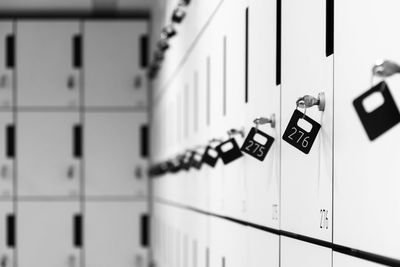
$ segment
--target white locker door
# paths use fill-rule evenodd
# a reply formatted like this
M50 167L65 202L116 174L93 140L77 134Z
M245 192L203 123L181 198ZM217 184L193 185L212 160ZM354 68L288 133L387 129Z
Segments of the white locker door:
M17 32L16 43L18 83L17 98L17 106L42 107L73 107L79 105L80 85L79 68L80 70L80 60L79 22L58 20L56 21L34 21L24 20L17 22Z
M4 261L6 267L13 266L14 259L15 239L15 217L13 211L13 203L6 201L1 201L0 204L0 262L3 264Z
M143 55L141 53L142 39L147 33L147 22L117 21L95 21L93 22L85 22L84 30L85 34L84 38L85 78L85 105L91 107L143 107L146 105L148 92L146 83L145 68L142 67L141 63Z
M13 121L12 114L9 112L0 112L0 140L3 140L0 143L0 199L9 199L12 197L14 189L14 169L15 145L15 127Z
M357 258L343 254L337 252L333 252L333 267L347 267L351 266L352 267L380 267L385 266L387 265L383 265L372 262L370 262L366 260Z
M246 194L247 208L246 217L249 221L278 229L279 227L279 215L280 171L280 144L281 140L280 129L280 84L277 85L276 72L276 34L277 20L276 12L277 8L276 1L255 0L251 2L248 12L249 45L248 50L249 55L248 68L249 73L248 86L248 101L246 105L246 132L256 125L253 124L254 119L262 117L270 119L275 115L275 126L274 128L269 124L259 126L259 129L274 138L274 142L263 162L260 161L246 154L245 160L246 176Z
M281 267L332 267L332 251L331 249L289 238L281 236L281 253L280 255Z
M314 0L282 0L282 109L281 132L284 133L295 110L298 98L307 95L317 98L319 93L325 93L325 111L321 112L316 105L307 109L306 115L321 125L321 127L308 155L304 153L282 139L281 154L281 228L288 231L328 241L331 241L332 189L332 116L333 108L332 104L333 86L333 55L327 57L326 40L326 1ZM310 131L311 124L300 118L297 124L304 131L293 134L293 127L289 128L292 140L296 140L298 144L307 146L308 139L301 139L304 133ZM304 112L303 108L298 112Z
M86 194L89 196L142 196L146 194L147 177L146 158L142 156L144 152L143 135L143 127L147 125L146 120L146 114L142 113L87 113L85 121L86 125L85 132L85 141L86 163L85 171L86 183Z
M79 194L80 181L81 133L78 113L59 113L22 112L18 113L16 134L17 138L18 181L18 194L21 196L75 196Z
M13 23L9 21L2 21L0 24L0 87L0 108L9 107L13 106L13 70L15 66L15 39L13 31Z
M335 132L335 191L334 242L339 244L389 257L400 259L400 239L394 237L400 235L400 215L397 211L400 205L400 196L398 192L400 185L399 173L400 167L398 160L400 153L400 145L398 137L400 133L400 127L397 125L373 141L370 141L353 106L352 102L372 87L371 82L372 66L379 60L390 60L400 63L400 55L399 51L400 39L397 35L396 16L399 6L399 2L395 0L381 2L372 0L362 1L362 9L355 1L336 0L335 5ZM400 100L400 78L398 74L385 80L398 107ZM364 104L371 112L380 106L379 101L384 101L380 93L365 99ZM374 86L378 83L380 79L375 79ZM371 22L371 17L379 18ZM354 12L358 12L355 20Z
M279 267L279 261L280 263L279 254L280 249L279 246L279 241L280 237L277 235L268 233L252 228L245 228L247 241L246 242L247 253L246 258L247 261L246 266L253 267ZM226 267L231 266L227 265Z
M80 261L80 248L82 241L81 233L82 231L81 218L79 214L80 203L76 202L20 202L18 205L17 228L18 260L18 267L25 267L39 266L44 267L61 267L72 266L77 267L81 266Z
M86 244L86 267L107 267L111 266L126 267L143 267L147 266L147 250L141 244L141 215L146 214L147 204L142 202L90 202L86 204L85 236Z

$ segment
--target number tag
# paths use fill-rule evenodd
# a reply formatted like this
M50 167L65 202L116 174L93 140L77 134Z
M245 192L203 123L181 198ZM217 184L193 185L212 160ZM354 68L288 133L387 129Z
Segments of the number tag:
M211 146L207 146L204 153L202 157L202 162L207 164L208 165L212 167L216 167L215 166L219 158L218 152L212 147Z
M235 139L234 138L230 138L230 139L222 143L216 147L216 151L217 151L222 160L225 165L230 163L239 158L243 156L243 154L240 149Z
M308 155L321 127L321 125L309 117L303 114L303 113L296 109L293 114L285 131L282 138L284 140L304 153ZM313 127L308 131L302 128L298 125L299 121L303 119L307 122Z
M274 141L274 138L263 132L259 130L258 130L254 127L252 127L243 144L241 148L242 151L248 154L261 161L263 161L265 158Z
M390 92L388 85L383 81L378 84L354 100L353 104L359 117L368 136L371 141L375 139L381 135L400 122L400 113ZM376 93L383 95L384 102L379 106L372 111L368 112L364 106L364 102L367 98Z
M180 165L181 169L186 170L186 171L189 170L191 166L190 159L188 156L189 155L184 154L186 155L182 155L180 159Z
M189 160L192 167L193 167L198 170L201 169L202 163L202 155L197 152L193 151L195 152L192 152Z

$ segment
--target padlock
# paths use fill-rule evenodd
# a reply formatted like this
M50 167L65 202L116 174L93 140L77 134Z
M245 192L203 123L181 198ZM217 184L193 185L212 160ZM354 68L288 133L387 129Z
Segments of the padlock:
M233 137L222 143L216 147L216 151L217 151L219 156L222 160L225 165L230 163L243 156L243 154L240 149L235 139Z
M274 141L273 137L261 131L255 127L252 127L243 144L240 150L263 162Z
M400 122L400 113L396 104L393 98L389 88L386 82L382 81L358 97L353 101L353 105L370 140L374 140ZM364 100L371 96L371 95L375 93L380 93L384 100L383 104L371 112L367 112L363 104Z

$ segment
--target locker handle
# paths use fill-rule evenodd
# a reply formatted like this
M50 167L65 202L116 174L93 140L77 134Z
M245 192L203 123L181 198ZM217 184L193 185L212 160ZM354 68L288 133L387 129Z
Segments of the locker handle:
M14 68L15 64L15 36L12 34L8 35L7 35L5 40L6 44L5 46L6 48L6 52L5 50L6 56L6 67L7 69L11 69Z
M147 158L149 155L149 129L147 125L142 125L140 129L140 153L142 158Z
M5 130L6 132L6 157L9 158L14 158L15 156L15 126L11 124L7 125Z
M15 216L14 214L8 214L6 217L6 227L7 231L6 236L6 243L7 247L12 248L16 247L15 246L15 229L16 231L15 225L16 221Z
M75 214L73 218L73 244L75 248L81 248L82 246L82 223L83 223L82 219L82 215L78 214Z
M149 245L149 240L150 230L149 223L150 223L148 214L142 214L140 220L140 224L141 242L141 246L144 247L148 247Z
M81 158L82 156L82 126L77 124L73 126L73 154L74 158Z
M140 56L141 54L140 61L140 67L142 68L146 68L148 65L149 49L149 40L148 35L142 35L140 38Z
M73 67L78 69L82 67L82 36L79 34L77 34L73 36L73 41L72 39L73 45Z

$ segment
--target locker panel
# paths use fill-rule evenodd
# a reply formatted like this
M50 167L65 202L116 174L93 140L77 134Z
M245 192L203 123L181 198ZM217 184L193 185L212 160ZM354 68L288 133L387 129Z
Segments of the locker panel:
M331 249L300 241L281 236L281 265L279 266L286 267L332 267L332 253Z
M281 196L281 228L288 231L328 241L331 241L332 209L332 150L333 104L332 100L333 90L333 56L326 57L325 25L327 12L325 1L313 0L283 0L282 5L282 96L281 101L282 111L281 129L284 133L296 106L296 101L307 94L317 98L320 92L325 93L325 109L322 113L316 106L307 109L306 114L322 126L308 155L304 153L285 141L281 141ZM305 132L309 132L308 125L300 118L304 132L293 133L293 127L289 129L291 138L298 145L307 146L309 136L301 139ZM302 108L299 112L305 112Z
M126 113L86 113L85 123L86 127L85 132L85 149L86 155L85 162L86 194L89 196L143 196L146 194L147 174L146 158L141 157L141 127L148 124L146 114L142 113Z
M147 95L148 93L145 69L141 67L139 59L141 58L140 42L143 35L147 34L147 22L114 21L112 22L93 21L84 23L84 30L85 34L84 38L85 84L85 105L91 107L145 107L147 102Z
M17 126L16 130L17 142L18 178L18 196L78 196L80 189L80 156L76 154L80 148L81 139L79 131L80 122L78 113L47 113L36 112L32 113L24 112L19 112L17 116Z
M335 89L335 169L335 196L334 239L335 243L386 256L400 259L400 240L392 237L400 235L400 229L391 226L400 225L400 214L392 211L398 210L400 203L400 197L397 189L400 185L398 174L400 170L397 158L400 147L398 140L400 129L397 125L373 141L369 140L352 103L356 98L371 88L371 79L372 67L379 59L387 59L400 63L398 49L400 42L395 33L395 16L398 5L397 1L386 1L382 3L374 1L363 1L362 12L356 14L358 19L354 20L354 12L360 9L358 3L338 0L335 3ZM396 75L385 80L396 103L400 103L400 78ZM373 22L370 18L384 13L385 20L378 19ZM373 84L377 84L380 79L374 79Z
M80 261L80 247L76 245L76 237L79 226L75 224L75 216L79 214L79 208L80 206L78 202L18 202L17 228L18 232L17 238L18 244L18 266L23 267L39 266L48 267L81 266Z
M0 72L0 108L10 108L13 104L14 78L15 58L15 38L13 28L13 22L4 20L5 21L0 22Z
M0 144L0 177L0 199L9 199L13 196L14 190L14 183L15 179L14 174L14 168L15 146L15 126L13 122L12 114L8 112L2 112L0 115L0 140L3 140Z
M147 266L147 254L146 249L141 246L140 241L141 231L140 225L141 215L147 212L147 204L142 202L88 202L86 205L85 237L86 243L86 267L106 267L113 266L128 267L132 266L141 267Z
M6 201L0 201L0 237L1 235L0 244L0 259L2 262L6 262L7 266L13 266L14 262L15 262L14 257L14 251L16 243L15 242L15 217L13 209L13 203Z
M246 200L247 204L246 219L252 222L279 229L279 216L280 170L280 144L281 140L280 127L280 84L276 85L276 59L277 55L276 48L277 14L277 1L271 1L257 0L251 2L248 11L248 62L247 103L245 104L246 116L246 133L254 126L254 119L262 117L270 119L275 115L275 125L274 129L271 124L260 125L259 129L274 138L274 142L263 162L260 161L246 154L245 158L246 184Z
M246 249L247 253L246 258L246 266L263 266L278 267L280 262L279 257L279 236L261 231L256 229L246 228Z
M343 254L337 252L333 252L333 267L345 267L349 266L354 267L376 267L385 266L383 265L371 262L361 259L353 257Z
M79 105L80 85L80 67L75 64L75 56L81 48L76 43L76 38L80 37L79 22L57 20L50 23L47 21L34 21L25 20L17 22L16 48L17 54L16 60L17 68L17 81L18 85L17 96L17 106L42 107L75 107Z

